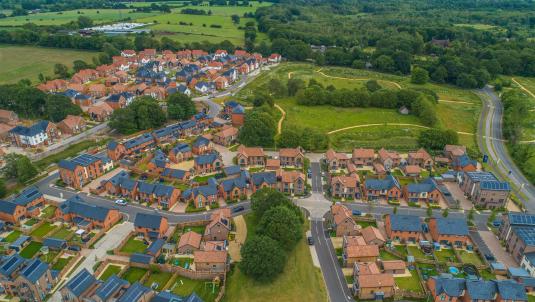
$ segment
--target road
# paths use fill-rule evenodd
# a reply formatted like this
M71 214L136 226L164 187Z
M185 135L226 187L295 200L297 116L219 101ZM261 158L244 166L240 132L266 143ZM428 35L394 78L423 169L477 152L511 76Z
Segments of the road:
M484 104L478 126L478 143L481 150L488 155L492 166L497 169L499 174L513 184L525 195L517 194L529 212L535 212L535 188L525 177L515 164L509 155L503 137L502 130L503 108L501 100L489 86L478 91L481 98Z

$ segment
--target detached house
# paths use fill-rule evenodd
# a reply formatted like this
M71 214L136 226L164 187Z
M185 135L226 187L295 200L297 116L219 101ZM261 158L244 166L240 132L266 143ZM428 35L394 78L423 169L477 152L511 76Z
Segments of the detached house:
M394 168L399 166L401 162L401 157L398 152L393 151L389 151L383 148L381 148L378 152L378 158L381 163L387 171L389 171Z
M478 172L466 172L462 174L460 185L462 190L475 205L488 208L497 208L505 206L509 197L511 190L510 186L508 182L501 181L496 178L495 175L489 172L476 171Z
M251 189L253 193L263 188L276 188L277 184L277 179L276 172L272 171L268 171L270 172L259 172L251 174Z
M136 233L140 236L146 237L147 238L156 239L164 237L169 227L168 224L167 218L160 215L155 214L137 213L135 218L134 225Z
M194 251L200 250L202 236L198 233L193 231L188 231L180 236L180 238L179 242L177 246L177 253L182 254L193 254Z
M331 149L330 149L326 152L325 157L329 170L337 170L347 168L348 162L349 164L349 159L345 153L338 153Z
M236 157L238 165L243 166L265 166L265 154L263 148L259 147L247 147L240 145L237 151Z
M306 187L306 178L303 172L297 171L291 171L279 170L280 174L279 191L287 194L296 195L304 195Z
M407 242L414 243L418 242L423 238L421 224L419 216L406 215L390 214L386 216L385 225L386 232L389 239L398 241L403 242Z
M36 147L53 143L55 139L59 138L60 134L55 124L48 121L40 121L29 127L21 126L17 126L9 131L9 134L14 144L19 147Z
M414 152L409 152L407 161L409 165L414 165L418 166L422 168L427 168L432 166L433 164L433 160L431 156L425 149L421 148L420 149Z
M24 259L17 253L2 258L0 265L0 280L4 293L16 297L22 301L31 301L42 302L47 300L46 298L52 288L56 284L56 280L52 275L48 264L39 259L29 260Z
M40 210L45 204L45 200L43 195L37 188L32 186L24 190L19 194L9 201L0 201L0 220L1 220L15 224L17 224L21 219L29 217L36 217L40 214Z
M302 167L304 162L305 156L304 158L303 150L299 147L297 148L281 148L279 151L279 155L280 165L283 167L291 166L294 167Z
M351 200L360 198L361 194L360 189L360 180L358 174L352 174L348 176L341 175L339 176L335 176L331 178L331 195L336 198L342 198Z
M184 191L182 195L183 200L187 202L192 202L196 208L202 208L213 205L217 203L218 191L217 181L213 178L208 179L208 185L201 186L192 188Z
M248 183L247 185L248 177L248 172L244 171L240 171L240 176L236 177L237 178L226 179L221 182L219 186L219 194L223 199L228 200L236 200L247 197L247 193Z
M61 121L57 124L57 128L61 131L61 133L69 135L77 134L83 132L86 128L87 124L83 118L79 116L67 115L65 119Z
M442 198L442 194L437 185L435 181L431 178L428 178L419 183L413 183L403 186L403 198L409 202L418 202L433 203L437 204Z
M353 163L354 164L358 167L367 166L372 166L375 159L375 150L371 149L358 148L353 150L351 159Z
M182 161L190 160L193 156L192 151L189 145L184 143L179 143L170 150L169 154L169 158L172 162L177 163L184 162Z
M389 174L385 179L366 179L364 186L363 197L367 200L377 200L381 199L390 200L398 200L401 196L401 187L397 179L393 176Z
M467 223L465 219L445 218L431 218L429 222L429 227L430 233L434 241L439 243L443 245L453 246L460 248L468 245L470 241L468 227Z
M195 140L192 145L192 150L193 154L198 155L206 154L212 152L213 150L213 144L210 140L203 136L198 136Z
M454 159L453 159L451 164L454 170L457 171L469 172L473 172L477 171L477 166L478 162L475 160L470 159L470 157L466 154L465 154L461 156Z
M216 153L209 153L211 154L206 154L198 156L194 158L194 169L197 174L203 174L212 173L222 170L223 164L220 155Z
M333 218L332 223L333 228L336 230L336 237L347 236L354 236L360 234L360 228L352 218L352 212L346 207L339 203L337 203L331 206L331 213Z
M110 117L114 110L111 106L105 102L103 102L89 107L87 111L88 114L91 119L96 121L101 122L105 121Z
M196 271L202 272L206 272L225 273L228 269L229 264L227 251L194 251L194 262Z
M213 135L213 142L220 145L227 146L228 146L234 143L237 139L239 132L237 128L230 126L226 127L225 127L221 130Z
M231 216L230 209L226 208L227 209L218 209L211 215L210 222L206 227L203 237L203 240L208 241L224 241L228 239L228 235L231 229L231 221L230 223Z

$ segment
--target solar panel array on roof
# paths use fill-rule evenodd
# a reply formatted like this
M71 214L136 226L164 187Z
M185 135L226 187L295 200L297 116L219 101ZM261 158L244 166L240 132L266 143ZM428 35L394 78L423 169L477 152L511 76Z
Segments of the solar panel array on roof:
M515 234L522 240L524 241L527 246L535 246L535 228L530 226L513 226L512 229Z
M509 219L509 223L512 225L528 225L535 226L535 215L529 214L511 212L508 215Z

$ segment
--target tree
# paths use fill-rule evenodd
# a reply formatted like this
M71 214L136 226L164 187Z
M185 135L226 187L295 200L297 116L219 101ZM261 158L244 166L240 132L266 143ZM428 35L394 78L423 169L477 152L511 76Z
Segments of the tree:
M6 181L2 178L0 178L0 198L2 198L6 196L7 192L7 188L5 182Z
M473 208L471 208L468 214L467 219L470 221L472 221L474 218L475 209Z
M424 130L420 132L418 139L418 144L422 147L426 149L435 150L443 150L444 146L448 144L454 144L452 145L458 144L459 139L457 132L451 129L427 129L429 130Z
M302 79L296 78L291 78L290 80L289 78L287 85L288 95L291 96L295 96L298 91L304 89L305 87L305 83Z
M433 212L431 207L428 207L426 211L427 217L432 217Z
M175 93L167 96L167 105L168 103L167 112L169 119L181 120L185 120L191 118L196 112L195 105L191 97L181 93Z
M447 208L443 210L442 215L444 218L448 217L449 213L449 209Z
M272 96L266 93L262 92L259 92L255 93L252 99L252 102L254 107L260 107L266 104L270 107L273 107L274 105L274 101Z
M54 74L60 78L67 78L69 75L67 66L63 64L57 63L54 66Z
M239 264L239 267L242 272L255 280L264 282L273 280L283 271L286 260L286 256L283 250L276 241L266 236L255 236L253 239L246 241L241 250L242 260Z
M268 236L276 241L285 249L289 251L293 249L302 236L302 227L300 219L294 211L283 205L276 206L278 207L273 207L265 212L260 221L257 227L257 234Z
M80 28L85 28L92 27L93 25L93 20L90 18L86 16L79 16L77 20L78 26Z
M376 81L378 80L368 80L365 85L366 85L367 90L370 92L374 92L382 88L380 84Z
M259 218L263 216L265 212L274 207L282 205L290 206L291 202L283 193L271 188L262 188L251 195L251 207L255 215L255 216Z
M238 15L234 14L232 15L231 16L232 22L235 24L239 24L240 22L240 17Z
M249 146L257 146L268 147L274 145L274 137L276 133L276 124L272 116L264 111L261 111L254 109L246 113L244 125L242 127L239 134L239 141L243 144Z
M5 160L6 164L2 169L2 174L8 179L16 179L19 183L23 183L28 180L36 176L38 172L31 162L29 158L23 155L12 153L5 156Z
M427 71L427 70L424 69L419 67L414 67L412 71L411 78L411 82L415 84L423 84L427 83L429 79L429 75Z
M394 206L393 210L393 214L397 214L398 208L397 206Z
M272 95L278 98L284 97L286 95L287 89L282 81L279 80L275 78L273 78L268 82L267 87L269 91L270 91Z
M72 103L70 99L63 95L48 94L46 97L46 114L49 120L54 122L58 122L64 119L68 115L79 115L83 113L80 107Z
M393 59L389 56L385 55L380 55L376 60L376 66L378 70L387 72L391 72L395 71L395 63Z
M73 62L73 68L74 72L79 72L81 70L86 69L90 67L91 66L84 61L82 60L76 60L74 61Z
M147 96L143 96L135 99L128 107L114 111L110 119L110 127L117 130L123 134L129 134L137 131L160 127L166 120L165 114L160 107L158 103L154 98Z
M431 75L431 79L436 82L440 83L444 83L445 82L448 75L447 69L443 66L442 65L438 67L437 67L433 73Z

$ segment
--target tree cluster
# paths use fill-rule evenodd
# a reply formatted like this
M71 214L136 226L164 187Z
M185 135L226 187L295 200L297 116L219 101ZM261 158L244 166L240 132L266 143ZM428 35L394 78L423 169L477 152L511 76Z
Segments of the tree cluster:
M1 170L2 175L7 179L15 180L19 182L19 183L23 183L35 177L38 172L34 165L31 162L29 158L23 155L14 153L9 154L5 155L5 166Z
M191 118L196 112L195 104L191 98L191 97L181 93L175 93L168 96L166 100L167 102L167 113L169 119L180 120L185 120Z
M422 147L429 150L443 150L445 146L449 144L454 145L458 144L459 140L458 135L454 130L448 129L427 129L429 130L424 130L420 132L418 139L418 144Z
M316 129L307 127L302 127L297 125L293 125L288 127L284 127L277 141L277 147L282 148L292 148L301 147L309 151L313 151L324 150L328 149L329 140L327 136Z
M296 247L296 245L302 237L303 227L304 221L299 209L282 193L274 189L268 188L264 188L254 193L251 197L251 205L254 213L254 217L258 224L256 230L256 234L250 234L253 238L246 241L241 250L242 260L239 265L244 274L258 281L272 281L283 271L287 256L285 255Z
M259 107L254 107L251 111L246 112L244 125L241 127L238 138L239 142L247 146L255 146L270 147L274 146L274 137L276 133L277 122L275 120L275 109L267 104Z
M160 107L158 103L154 98L147 96L143 96L135 99L128 107L115 110L111 116L109 124L111 128L115 129L122 134L130 134L139 131L160 127L166 122L166 115Z

